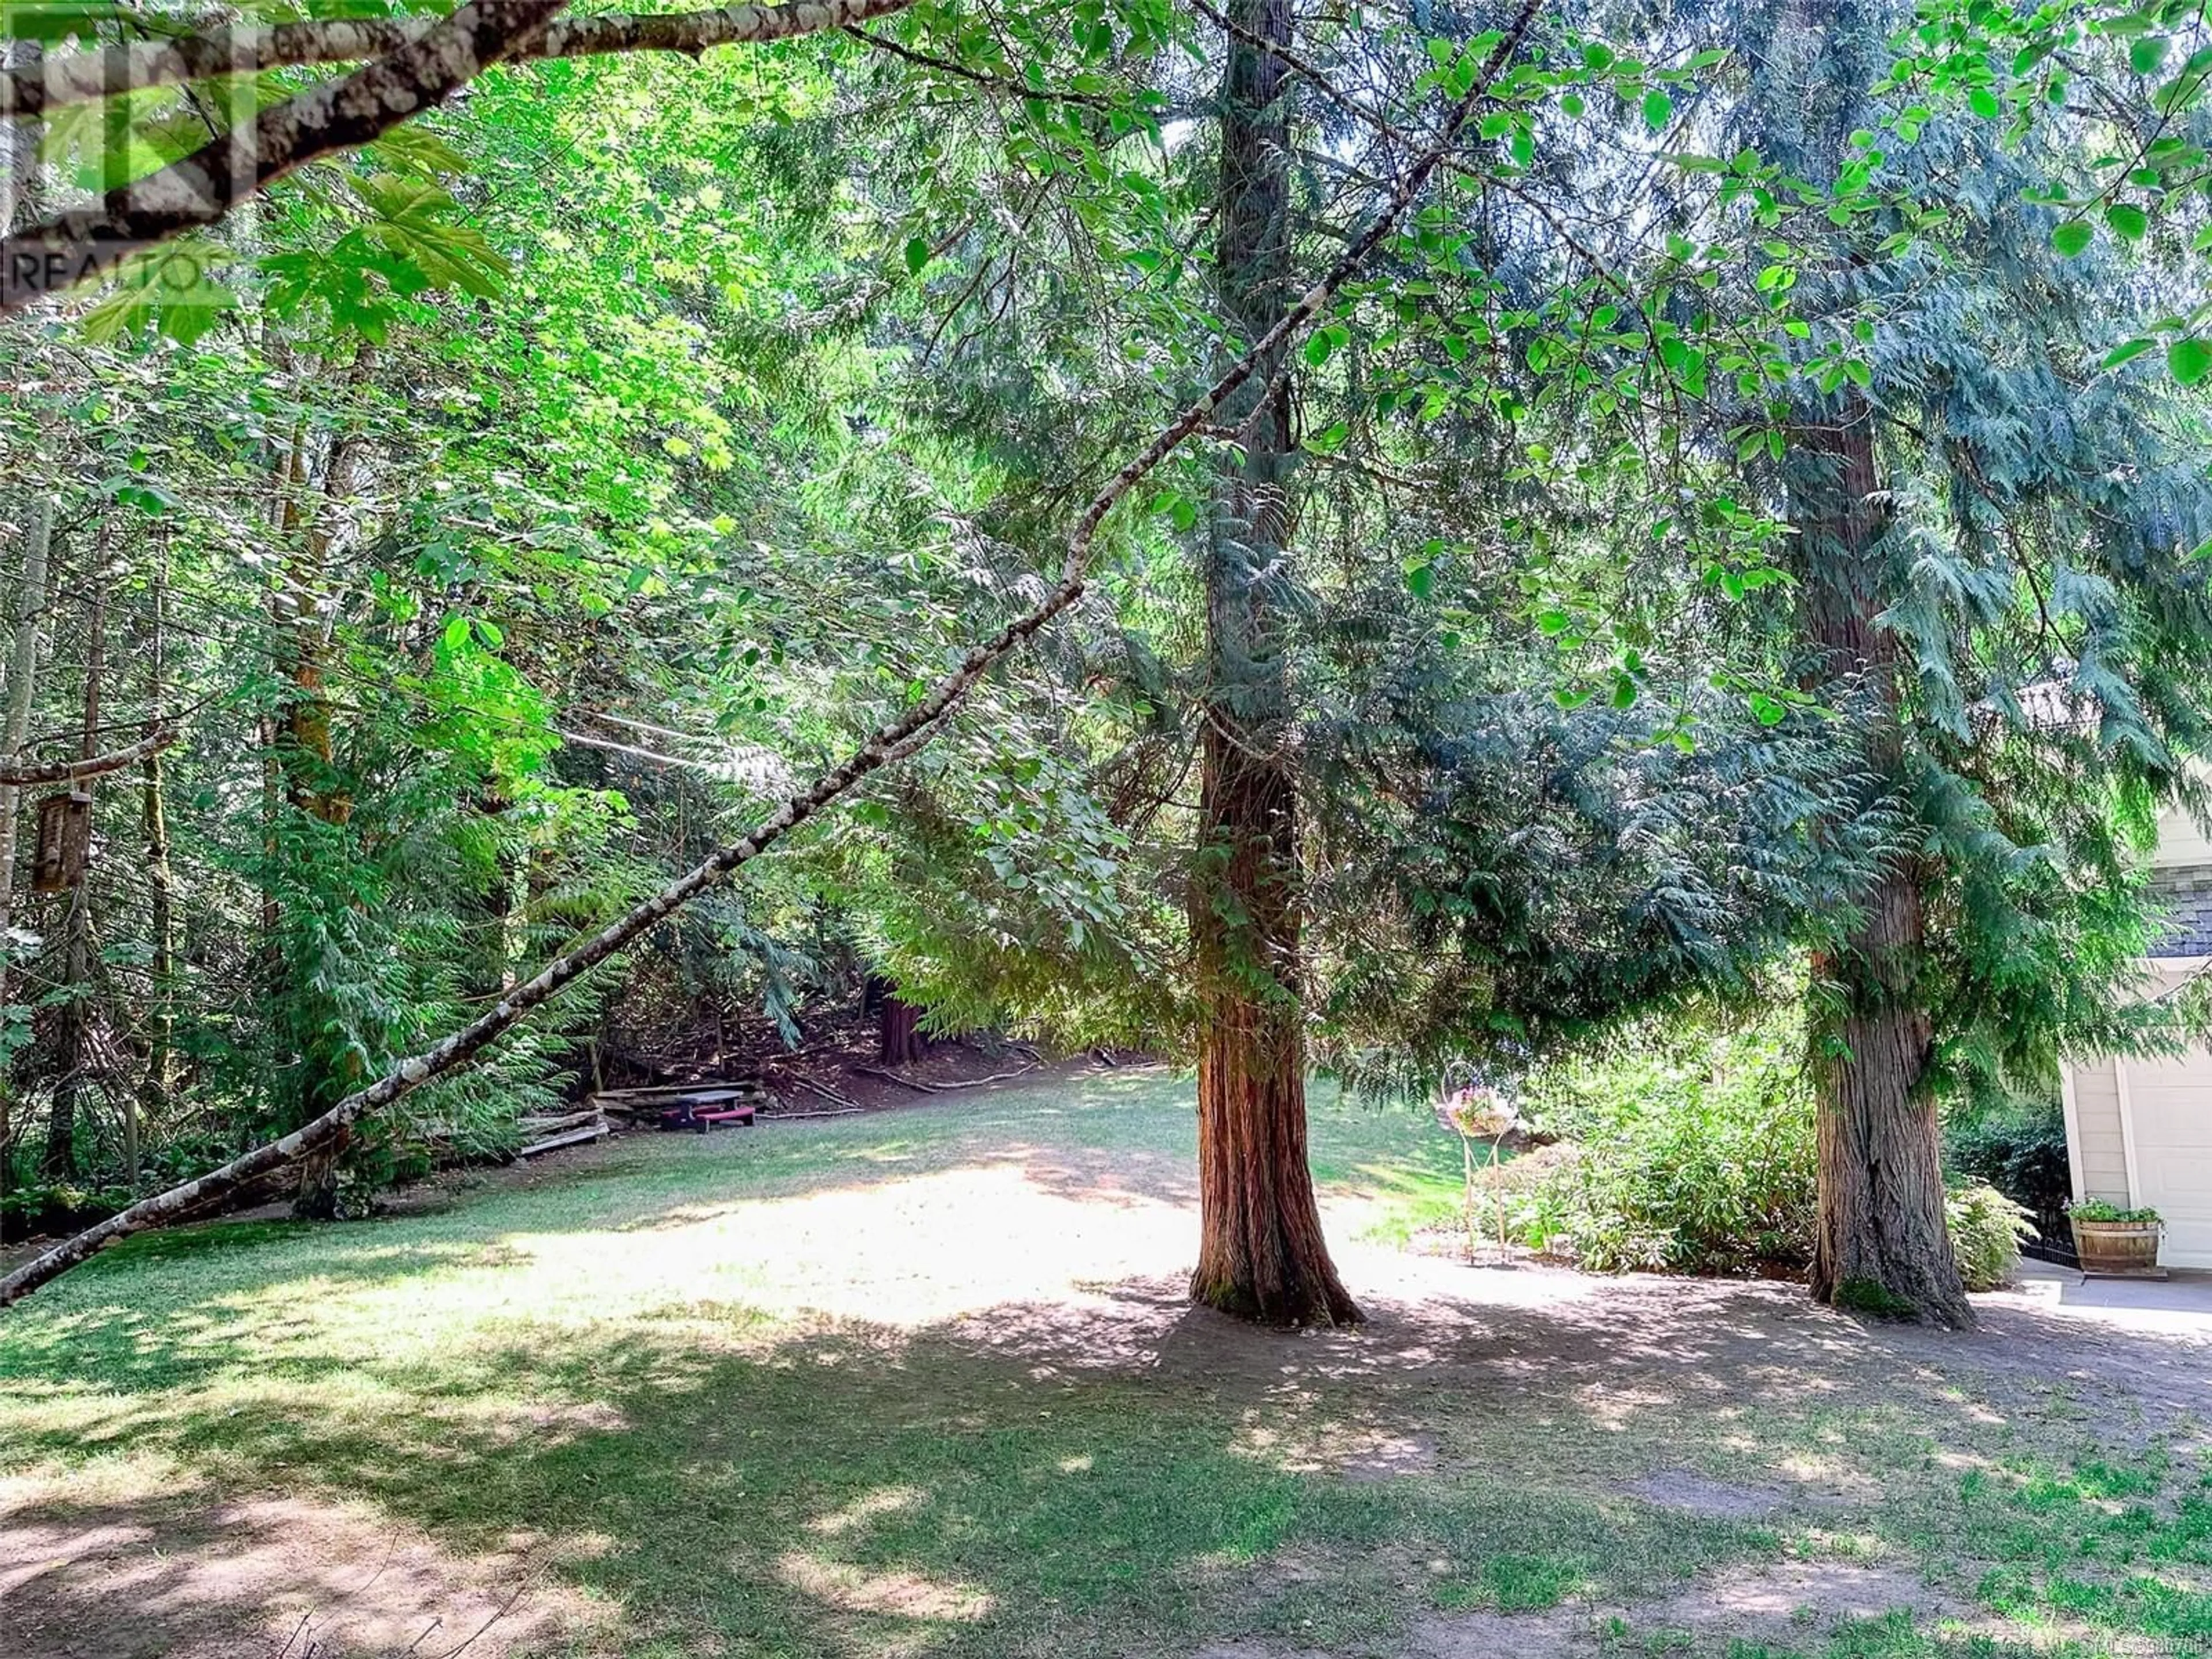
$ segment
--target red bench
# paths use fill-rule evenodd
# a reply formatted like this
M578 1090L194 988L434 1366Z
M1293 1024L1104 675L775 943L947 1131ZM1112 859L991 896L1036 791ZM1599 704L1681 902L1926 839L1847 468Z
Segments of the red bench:
M662 1130L694 1129L702 1135L717 1124L735 1123L750 1127L756 1123L757 1105L731 1091L720 1091L684 1099L660 1113L657 1125Z

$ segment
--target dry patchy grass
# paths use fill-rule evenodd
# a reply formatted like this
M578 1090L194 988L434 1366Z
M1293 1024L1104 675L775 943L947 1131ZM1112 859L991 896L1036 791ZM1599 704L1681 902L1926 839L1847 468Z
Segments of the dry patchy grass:
M2194 1410L2212 1376L2204 1333L2091 1324L1999 1298L1972 1339L1868 1327L1810 1307L1796 1288L1476 1269L1395 1247L1456 1204L1457 1145L1425 1119L1317 1103L1315 1156L1345 1269L1374 1318L1358 1333L1259 1333L1187 1308L1179 1291L1194 1243L1188 1089L1163 1073L1022 1086L899 1114L621 1143L522 1183L489 1182L450 1204L343 1229L232 1224L116 1250L0 1321L0 1631L22 1658L403 1654L674 1656L1487 1654L1644 1652L1840 1656L2141 1651L2129 1644L2212 1636L2212 1502Z

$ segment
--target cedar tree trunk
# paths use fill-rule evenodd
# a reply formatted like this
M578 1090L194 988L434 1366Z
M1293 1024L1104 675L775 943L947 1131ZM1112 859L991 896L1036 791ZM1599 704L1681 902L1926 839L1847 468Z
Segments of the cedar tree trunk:
M1206 567L1209 687L1205 711L1200 833L1191 901L1200 992L1199 1147L1202 1243L1191 1288L1194 1300L1248 1318L1280 1325L1353 1322L1361 1316L1329 1260L1308 1164L1298 953L1302 905L1289 684L1276 603L1288 532L1283 480L1291 432L1279 351L1225 413L1244 429L1244 462L1222 475ZM1285 313L1289 299L1287 131L1282 61L1248 44L1253 37L1288 46L1291 13L1287 0L1233 0L1223 128L1219 260L1224 308L1249 341L1261 338Z
M1893 864L1869 897L1863 923L1841 946L1815 957L1810 1030L1817 1100L1818 1218L1811 1284L1816 1298L1832 1305L1965 1328L1974 1322L1947 1229L1936 1103L1929 1078L1934 1030L1927 992L1922 873L1911 860ZM1792 507L1807 566L1801 599L1808 638L1818 655L1812 678L1830 695L1858 698L1872 722L1867 750L1877 791L1892 792L1905 783L1897 641L1878 620L1892 598L1887 514L1879 487L1871 405L1856 394L1844 400L1833 422L1793 432Z
M89 868L80 872L70 896L64 928L63 1000L58 1011L57 1075L40 1170L48 1180L67 1181L76 1163L76 1124L78 1100L91 1063L88 1035L91 988ZM104 523L100 534L90 603L81 757L89 760L96 752L101 719L102 682L105 667L105 574L107 534ZM96 785L88 778L70 787L89 794Z
M878 1007L879 1063L886 1067L905 1066L920 1059L923 1043L919 1030L920 1008L902 1000L895 991L884 990Z
M276 521L281 538L294 546L283 588L272 600L288 654L281 763L289 808L342 833L352 818L354 802L336 757L332 701L325 683L330 623L326 614L335 517L354 488L365 444L356 430L333 438L318 483L305 424L297 428L280 471ZM327 1032L337 1024L330 999L313 989L312 964L280 958L277 995L293 1012L305 1083L301 1118L313 1119L361 1085L363 1068L358 1049L342 1042L334 1054ZM350 1127L301 1160L293 1210L301 1219L333 1219L339 1213L338 1169L353 1138ZM374 351L366 343L359 347L345 382L356 391L368 384Z

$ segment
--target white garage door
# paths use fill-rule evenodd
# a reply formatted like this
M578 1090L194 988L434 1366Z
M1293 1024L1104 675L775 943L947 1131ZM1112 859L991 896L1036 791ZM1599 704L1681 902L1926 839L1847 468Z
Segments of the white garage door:
M2169 1267L2212 1267L2212 1053L2201 1053L2180 1060L2132 1060L2124 1063L2128 1120L2131 1129L2137 1202L2157 1209L2167 1222L2161 1261Z

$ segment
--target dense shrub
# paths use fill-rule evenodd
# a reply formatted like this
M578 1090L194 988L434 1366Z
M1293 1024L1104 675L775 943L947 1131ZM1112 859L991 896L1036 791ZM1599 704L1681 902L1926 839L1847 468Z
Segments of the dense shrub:
M2062 1103L2056 1096L2016 1101L1978 1114L1954 1117L1945 1127L1945 1164L1954 1177L1983 1181L2027 1211L2037 1230L2046 1238L2063 1241L2068 1237L2064 1207L2070 1195L2070 1175Z
M1946 1196L1947 1223L1966 1287L1970 1291L1990 1291L2009 1281L2019 1264L2021 1242L2035 1230L2028 1210L1989 1184L1978 1182L1953 1187Z
M40 1234L68 1232L106 1218L130 1203L133 1195L128 1188L118 1186L94 1187L69 1182L29 1182L0 1194L0 1243L14 1243Z
M1681 1018L1641 1022L1601 1050L1549 1062L1529 1075L1516 1102L1523 1119L1561 1141L1543 1155L1480 1173L1476 1206L1486 1216L1500 1203L1525 1243L1601 1273L1647 1268L1708 1274L1802 1270L1809 1262L1814 1231L1817 1183L1814 1099L1803 1067L1804 1043L1796 998L1777 996L1775 1014L1733 1026ZM1986 1153L1978 1162L1959 1161L1946 1212L1968 1288L1991 1289L2011 1276L2031 1220L2006 1183L2025 1174L2047 1180L2046 1143L2023 1129L2000 1130L1994 1119L1976 1146ZM2059 1181L2065 1180L2063 1127L2057 1146Z
M1814 1126L1810 1096L1802 1079L1802 1033L1794 1014L1731 1031L1684 1022L1643 1022L1602 1054L1570 1058L1540 1068L1528 1081L1519 1102L1523 1115L1573 1146L1576 1156L1559 1158L1517 1200L1517 1219L1528 1243L1600 1272L1653 1267L1700 1273L1801 1267L1808 1257L1814 1206Z

